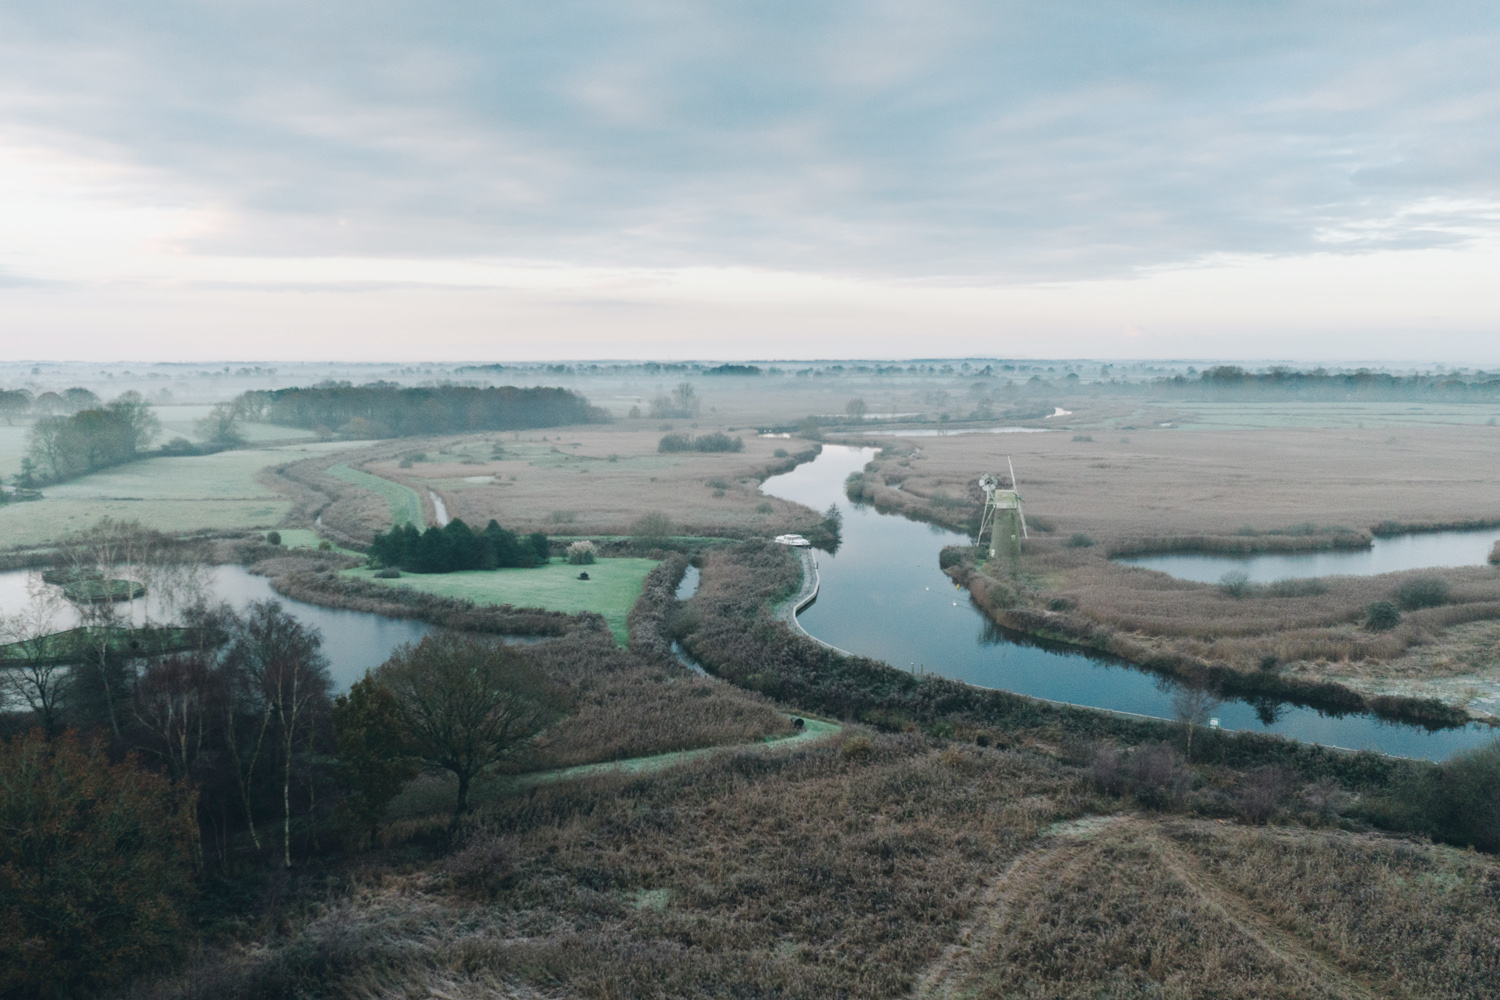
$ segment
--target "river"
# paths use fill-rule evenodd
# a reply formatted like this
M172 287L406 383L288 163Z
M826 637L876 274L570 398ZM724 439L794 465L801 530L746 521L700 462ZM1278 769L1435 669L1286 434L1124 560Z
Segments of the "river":
M384 662L395 648L405 643L419 641L431 628L426 623L349 610L328 608L286 598L275 593L266 577L253 575L237 564L212 567L204 587L215 601L225 601L240 610L252 601L277 600L297 620L318 630L336 690L344 691L368 670ZM20 570L0 572L0 614L14 614L32 602L32 589L40 586L39 571ZM149 609L154 621L168 620L171 616L153 603L148 609L149 594L144 599L115 605L120 618L140 623ZM69 606L61 604L52 623L58 630L72 627L78 623Z
M1001 632L939 568L937 555L943 546L972 544L967 535L851 503L844 492L844 481L876 455L874 448L826 445L818 458L763 483L763 492L820 510L836 504L843 516L842 540L837 554L817 553L822 588L815 602L798 616L810 634L843 650L875 658L909 670L932 673L973 684L1073 704L1166 718L1172 717L1173 683L1139 668L1102 657L1020 641ZM1243 701L1228 701L1215 713L1224 728L1276 733L1315 743L1440 760L1457 751L1487 744L1493 737L1490 727L1477 725L1433 732L1364 715L1337 717L1291 704L1258 707Z

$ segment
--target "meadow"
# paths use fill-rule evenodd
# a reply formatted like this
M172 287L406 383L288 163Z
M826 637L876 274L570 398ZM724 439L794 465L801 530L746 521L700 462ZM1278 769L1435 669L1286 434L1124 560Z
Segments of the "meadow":
M571 565L560 559L536 568L469 571L440 574L402 574L398 580L380 580L372 569L357 568L343 571L343 576L398 587L405 587L447 598L470 601L482 605L511 605L518 608L537 607L569 614L593 612L603 616L616 640L623 646L628 638L627 618L648 573L658 564L656 560L641 558L607 558L586 566ZM577 579L581 571L588 571L589 580Z
M42 501L0 505L0 537L6 547L19 548L44 544L91 525L103 517L138 521L149 528L174 532L276 527L293 508L290 499L264 482L261 473L269 466L348 446L311 442L280 447L228 451L207 455L147 459L44 488Z

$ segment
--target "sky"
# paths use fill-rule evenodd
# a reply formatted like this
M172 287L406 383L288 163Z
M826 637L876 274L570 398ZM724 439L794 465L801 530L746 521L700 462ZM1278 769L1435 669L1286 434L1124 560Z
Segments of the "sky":
M481 360L940 356L1283 359L1500 364L1500 4L1486 3L1080 2L705 2L389 3L0 1L0 358L92 360Z

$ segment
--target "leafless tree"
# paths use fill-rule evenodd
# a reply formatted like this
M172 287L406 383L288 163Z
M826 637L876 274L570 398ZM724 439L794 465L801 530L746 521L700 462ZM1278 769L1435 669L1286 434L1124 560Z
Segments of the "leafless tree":
M319 635L287 614L278 601L252 603L226 657L228 679L233 688L225 723L234 728L242 718L250 720L251 730L242 734L228 733L230 747L235 759L242 800L253 843L259 848L260 842L254 823L252 786L255 772L264 752L279 753L283 827L283 862L290 868L291 798L295 761L311 737L316 714L327 707L330 681Z
M561 695L523 654L493 638L446 632L429 635L418 645L402 647L372 675L395 696L413 754L429 766L452 772L458 781L458 794L450 829L454 833L467 807L472 779L501 762L514 758L562 711Z
M28 589L28 604L15 614L0 616L0 642L6 645L3 664L0 664L0 697L6 702L23 701L40 721L45 736L50 739L60 732L62 695L68 671L60 662L54 636L60 601L54 590L34 578Z
M1172 700L1174 715L1177 721L1185 726L1187 735L1187 758L1190 763L1192 759L1192 741L1195 729L1208 724L1212 715L1224 703L1205 687L1197 684L1186 684L1179 687Z

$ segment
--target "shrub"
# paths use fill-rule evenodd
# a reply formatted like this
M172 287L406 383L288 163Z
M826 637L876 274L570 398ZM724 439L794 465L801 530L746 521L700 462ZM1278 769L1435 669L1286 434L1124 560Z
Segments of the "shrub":
M1239 792L1237 803L1240 814L1252 823L1264 823L1274 816L1281 806L1291 787L1291 777L1282 769L1272 766L1265 766L1252 771L1245 779Z
M273 530L268 532L265 537L268 544L274 546L278 546L282 544L282 539L280 533L277 531Z
M469 834L462 847L448 858L445 868L450 888L460 897L479 902L493 901L516 882L513 840L481 824Z
M774 457L783 459L790 457L786 448L776 448L773 453ZM1500 550L1500 543L1497 543L1497 550Z
M659 545L670 537L672 524L666 515L658 512L644 514L631 525L632 540L639 546L652 547Z
M396 579L401 577L401 571L395 567L386 567L376 572L374 576L379 579Z
M660 439L658 449L659 453L672 453L693 451L704 452L738 452L743 450L744 446L742 438L736 437L732 438L721 431L695 437L679 433L668 434Z
M1092 547L1095 543L1093 539L1088 535L1084 533L1073 533L1065 544L1071 548L1079 548Z
M592 541L580 540L570 544L566 551L567 562L572 565L585 565L592 564L596 561L597 549Z
M0 997L74 996L96 992L132 974L159 966L179 949L184 929L181 908L190 888L194 824L190 798L164 778L142 770L132 758L111 765L100 743L85 745L69 734L49 743L37 733L0 744L0 863Z
M727 481L721 477L716 477L708 480L706 484L711 488L722 491L728 489L729 485Z
M1369 604L1366 611L1367 627L1375 631L1383 631L1395 628L1400 623L1400 611L1394 603L1387 601L1380 601Z
M1072 439L1075 442L1092 442L1093 438L1089 435L1085 434L1075 434Z
M1316 596L1327 592L1328 586L1323 580L1314 578L1303 579L1295 578L1290 578L1275 581L1265 587L1266 594L1277 597L1293 597Z
M1405 580L1398 587L1395 593L1395 600L1401 609L1411 610L1440 606L1448 602L1449 588L1445 581L1436 577L1425 576Z
M768 501L761 501L756 508L756 512L760 514L769 514L773 513L774 509L773 505Z
M332 551L333 546L331 542L325 539L320 541L317 547L319 551Z
M869 738L861 733L848 738L844 741L840 752L845 759L857 761L867 761L873 756L873 746Z
M1243 598L1251 593L1252 588L1250 582L1249 574L1243 570L1231 570L1222 576L1218 585L1221 591L1228 596L1237 599Z

